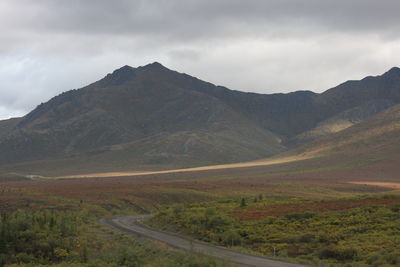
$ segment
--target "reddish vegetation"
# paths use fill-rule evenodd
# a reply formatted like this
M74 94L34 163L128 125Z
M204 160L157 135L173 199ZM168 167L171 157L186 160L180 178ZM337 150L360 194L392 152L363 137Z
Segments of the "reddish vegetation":
M115 199L130 199L142 202L151 203L165 203L186 200L209 200L206 195L228 195L237 192L257 193L261 190L266 191L276 187L268 183L258 183L242 181L201 181L197 180L191 181L174 181L169 177L144 179L136 177L134 178L112 178L90 179L72 179L48 181L18 182L10 182L3 185L14 190L19 190L35 192L41 194L58 196L69 199L82 200L96 202L102 202Z
M317 213L322 213L326 212L335 211L339 212L354 208L366 206L382 205L386 205L391 206L396 204L400 204L400 197L393 197L395 198L383 199L373 199L351 200L330 201L322 202L317 202L309 203L274 205L269 206L261 208L250 208L246 210L239 210L235 211L233 215L243 220L261 220L269 217L276 216L283 216L287 214L300 213L310 212Z
M183 173L128 177L72 179L43 181L32 181L0 183L0 187L11 188L15 190L25 190L41 194L57 196L70 199L100 202L116 199L130 199L135 201L158 204L166 204L177 201L192 201L207 200L206 196L213 197L226 197L256 194L271 194L301 196L319 199L325 197L330 193L336 194L361 193L377 193L392 190L374 186L351 184L338 180L329 179L331 173L321 173L319 176L326 175L325 180L314 173L269 176L265 168L236 169L235 172L221 171Z
M375 177L385 177L385 182L398 182L400 155L390 160L373 162L368 165L359 166L355 169L339 168L325 169L320 167L329 165L336 166L332 161L326 162L322 159L303 162L296 162L266 166L186 172L128 177L121 177L74 179L39 181L21 181L0 183L0 202L5 203L15 202L20 205L29 206L33 202L41 197L54 199L58 197L89 202L111 203L116 204L117 200L128 201L133 203L155 205L210 200L218 198L237 197L262 194L266 196L284 195L289 196L299 196L314 199L323 199L329 197L346 197L358 194L372 194L393 191L393 189L374 185L367 185L368 181L382 181ZM315 208L294 206L291 210L288 205L289 211L281 213L282 206L276 209L261 211L261 217L292 213ZM9 200L11 193L4 193L2 189L12 190L13 200ZM355 182L359 181L362 184L350 184L349 181ZM22 199L27 197L31 199L20 203ZM32 192L32 195L23 194L19 192Z

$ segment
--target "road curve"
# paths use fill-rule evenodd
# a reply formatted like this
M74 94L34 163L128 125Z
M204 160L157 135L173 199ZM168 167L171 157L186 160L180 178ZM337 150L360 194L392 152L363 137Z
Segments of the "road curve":
M252 266L273 267L300 267L305 265L290 263L269 259L264 257L256 256L219 247L202 242L196 241L181 237L175 234L164 232L149 228L141 224L139 221L152 215L132 215L128 216L115 216L101 219L99 222L111 228L128 234L144 236L151 239L157 240L176 248L199 252L211 256L241 264Z

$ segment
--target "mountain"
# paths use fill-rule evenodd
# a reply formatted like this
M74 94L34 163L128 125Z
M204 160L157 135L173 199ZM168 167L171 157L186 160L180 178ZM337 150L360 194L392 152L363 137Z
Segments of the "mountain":
M1 139L0 150L7 153L0 153L0 163L7 164L39 160L56 160L64 158L71 160L77 157L97 161L98 156L107 158L107 166L123 163L126 166L164 164L173 164L192 165L242 161L268 156L284 150L277 136L252 122L217 98L193 89L194 86L203 87L212 85L169 70L157 63L134 69L126 65L99 81L81 89L65 92L42 104L17 122L11 131L6 125L7 131ZM11 124L4 121L1 125Z
M142 168L172 168L245 161L271 156L298 145L314 141L358 123L400 102L400 68L394 68L380 76L366 78L359 81L348 81L321 94L305 91L300 91L287 94L261 94L240 92L202 81L186 74L175 72L156 62L145 66L136 68L125 66L109 74L102 79L83 88L65 92L40 105L24 117L0 122L0 152L0 169L7 171L17 170L43 172L55 170L63 173L125 170Z

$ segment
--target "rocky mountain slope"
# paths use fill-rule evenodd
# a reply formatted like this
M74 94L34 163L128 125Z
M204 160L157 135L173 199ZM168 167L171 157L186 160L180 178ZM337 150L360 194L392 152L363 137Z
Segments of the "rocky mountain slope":
M271 156L293 147L319 139L358 123L400 102L400 68L394 68L380 76L366 78L360 81L348 81L321 94L305 91L283 94L268 95L236 91L202 81L194 77L170 70L157 62L141 67L135 68L124 66L98 81L83 88L63 93L40 105L24 117L0 122L0 168L10 170L17 166L50 165L75 169L99 169L110 170L133 169L151 165L156 168L183 167L244 161Z

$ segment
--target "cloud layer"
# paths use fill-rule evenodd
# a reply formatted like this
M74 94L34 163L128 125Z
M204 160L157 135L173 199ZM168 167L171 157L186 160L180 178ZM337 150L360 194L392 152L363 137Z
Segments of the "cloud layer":
M25 114L38 104L63 91L81 87L98 79L114 69L126 64L136 66L158 61L170 68L191 74L205 80L239 90L264 93L287 92L297 90L322 91L348 79L358 79L368 75L378 75L393 66L400 66L400 17L398 13L400 2L396 0L351 0L347 1L293 0L153 0L68 0L2 0L0 5L0 119Z

